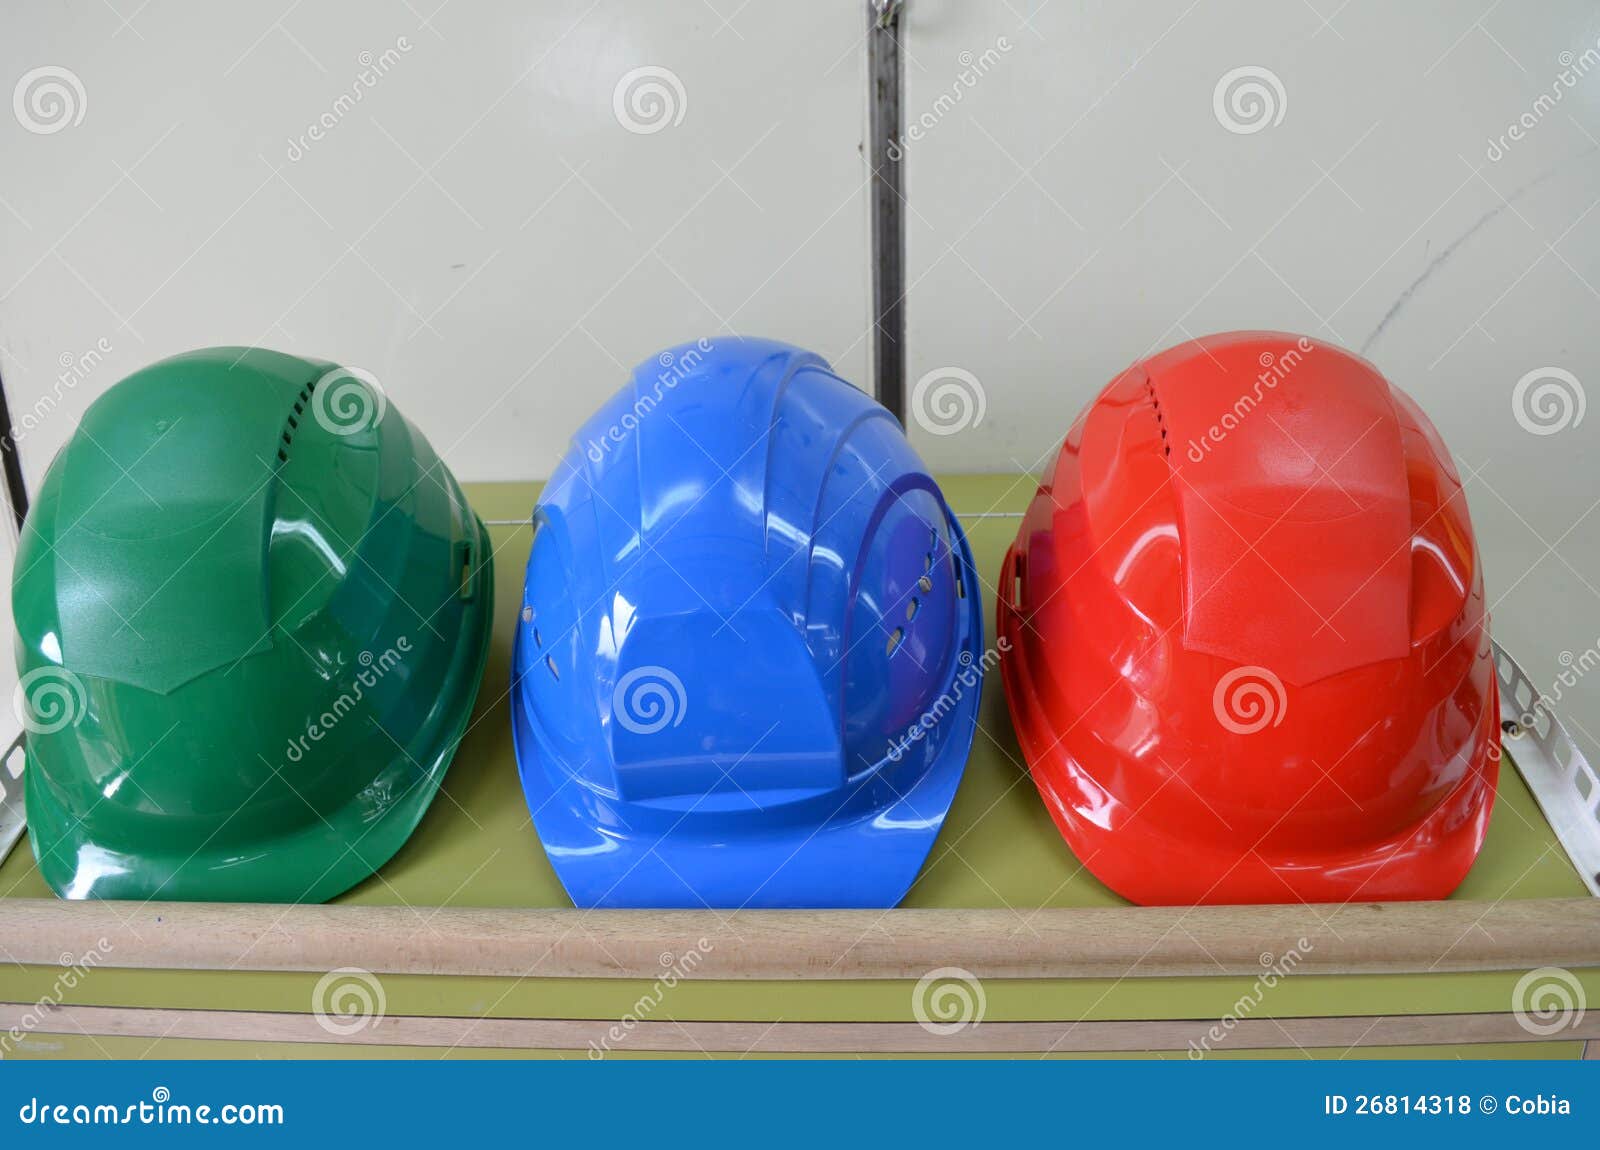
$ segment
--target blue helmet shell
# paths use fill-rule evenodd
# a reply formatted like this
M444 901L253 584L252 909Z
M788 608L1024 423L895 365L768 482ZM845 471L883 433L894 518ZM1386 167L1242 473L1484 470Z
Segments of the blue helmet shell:
M646 363L582 428L539 500L515 647L512 712L520 778L544 848L572 900L580 907L890 907L908 891L950 808L974 734L982 676L982 600L967 541L940 490L891 413L835 374L821 357L775 342L731 337L677 347Z

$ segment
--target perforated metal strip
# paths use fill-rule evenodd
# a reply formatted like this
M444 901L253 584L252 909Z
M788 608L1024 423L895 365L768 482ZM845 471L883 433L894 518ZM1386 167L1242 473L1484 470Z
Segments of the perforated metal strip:
M1574 866L1592 894L1600 898L1600 779L1545 698L1510 655L1496 642L1493 652L1500 689L1500 708L1505 747Z
M906 423L906 294L903 141L901 15L903 0L868 0L869 164L871 173L870 234L872 253L873 362L876 398L902 422Z
M23 800L23 776L26 756L24 735L20 730L0 760L0 862L4 861L22 834L26 824Z

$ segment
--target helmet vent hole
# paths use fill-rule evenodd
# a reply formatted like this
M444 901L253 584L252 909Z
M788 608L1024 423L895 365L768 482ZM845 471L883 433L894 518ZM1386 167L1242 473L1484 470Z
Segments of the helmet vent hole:
M536 626L533 630L533 635L536 646L542 647L542 638L539 630Z
M521 613L522 622L531 623L534 618L534 612L532 606L524 606Z
M931 578L926 574L918 579L918 587L923 593L927 593L931 591L933 586Z
M556 681L560 681L560 674L552 654L545 657L545 664L551 675Z
M889 636L886 644L885 651L886 655L893 655L900 645L904 637L904 629L898 626Z
M277 452L278 464L284 464L288 462L290 450L293 444L294 437L299 425L299 417L304 409L300 404L296 404L292 412L286 416L285 423L280 432L280 445Z
M912 597L907 605L906 614L907 621L913 620L916 616L920 608L920 600L916 597Z
M1147 378L1146 383L1147 392L1156 418L1162 444L1163 455L1170 460L1171 448L1168 438L1168 431L1165 425L1164 418L1159 398L1152 381Z

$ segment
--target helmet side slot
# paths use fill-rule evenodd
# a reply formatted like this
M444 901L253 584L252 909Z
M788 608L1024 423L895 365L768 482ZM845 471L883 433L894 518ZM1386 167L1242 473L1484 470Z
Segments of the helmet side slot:
M277 457L280 464L287 463L295 434L299 427L299 419L304 413L305 406L314 391L317 380L312 380L302 386L290 413L286 419L284 428L280 436L280 445L277 451Z

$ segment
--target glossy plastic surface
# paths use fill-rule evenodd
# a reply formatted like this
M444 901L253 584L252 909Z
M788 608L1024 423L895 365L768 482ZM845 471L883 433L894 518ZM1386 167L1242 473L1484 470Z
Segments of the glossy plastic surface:
M321 902L363 879L399 849L431 801L467 721L488 650L492 570L485 531L425 439L369 385L329 365L259 349L223 348L181 355L137 372L97 399L49 471L24 525L12 587L28 725L26 802L34 851L45 879L64 897Z
M999 629L1012 643L1001 659L1011 713L1035 780L1067 842L1096 877L1135 902L1163 904L1443 898L1462 880L1482 844L1492 804L1499 756L1498 711L1479 560L1463 491L1446 449L1422 412L1364 361L1328 344L1275 333L1232 333L1183 344L1127 370L1080 415L1044 476L1001 573Z
M544 849L577 906L889 907L913 882L949 808L970 748L982 675L980 601L968 546L941 493L891 415L809 353L769 341L729 339L676 348L651 361L581 429L539 503L516 642L513 723L522 782Z

